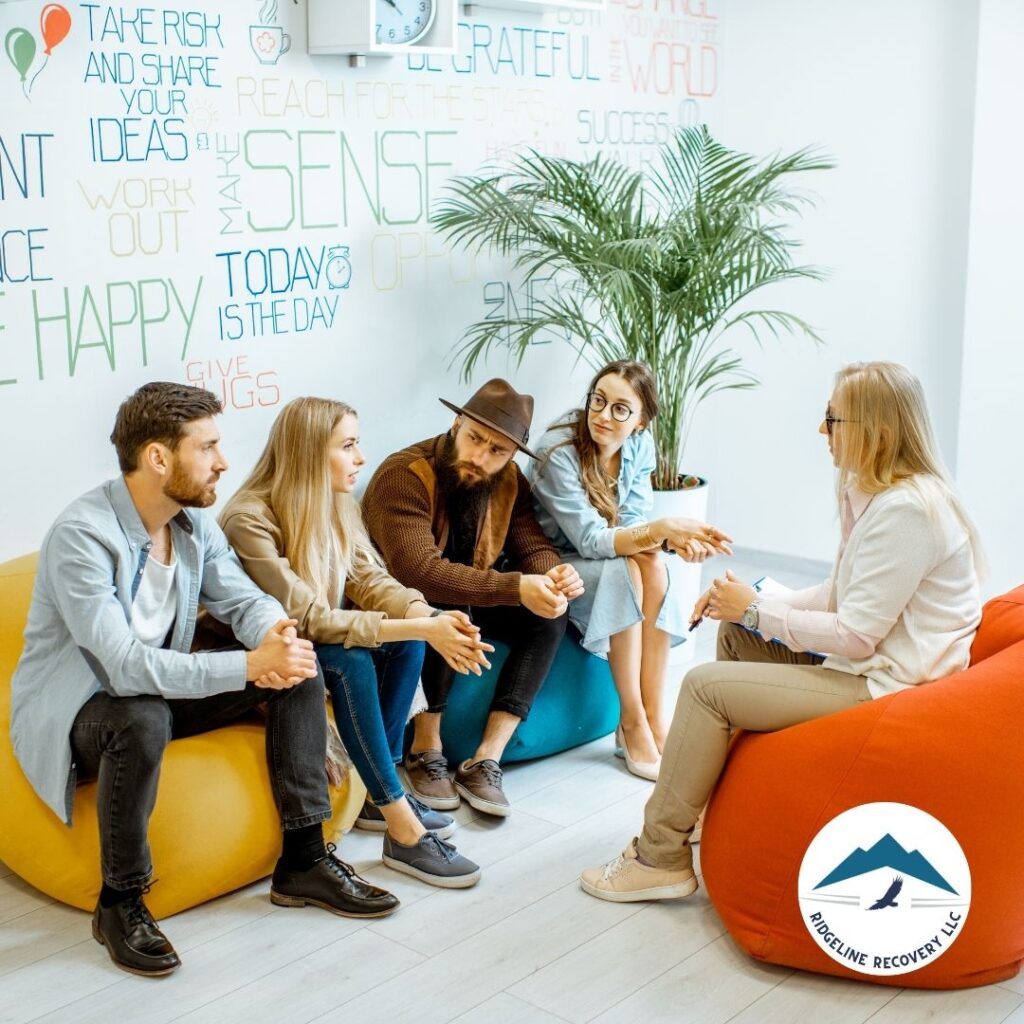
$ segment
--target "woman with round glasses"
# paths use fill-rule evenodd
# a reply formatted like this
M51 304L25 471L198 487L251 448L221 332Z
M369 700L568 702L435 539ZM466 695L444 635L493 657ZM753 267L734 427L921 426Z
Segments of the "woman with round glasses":
M675 551L688 561L700 561L718 552L730 553L728 536L698 521L680 518L649 519L653 503L651 476L656 464L650 425L657 413L655 381L650 369L635 361L616 361L600 369L587 390L585 408L573 411L551 426L537 445L538 461L530 470L538 521L547 535L579 573L585 584L584 596L570 604L569 616L582 634L582 644L588 651L608 658L622 709L616 737L629 770L640 777L656 780L666 733L662 703L669 647L686 639L686 611L668 596L669 578L660 551Z
M906 368L889 362L852 364L839 372L821 427L836 467L841 540L830 579L810 589L759 594L728 572L698 600L692 615L720 620L717 661L691 669L685 677L666 746L660 778L646 807L643 830L613 862L583 871L580 884L587 893L616 903L684 897L696 889L690 842L696 819L724 768L731 729L769 732L814 719L966 669L981 612L977 568L983 561L977 533L955 493L937 451L920 383Z

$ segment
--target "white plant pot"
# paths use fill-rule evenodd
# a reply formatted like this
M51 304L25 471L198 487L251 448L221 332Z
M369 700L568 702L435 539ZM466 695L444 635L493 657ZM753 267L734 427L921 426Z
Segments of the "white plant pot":
M654 491L653 519L668 517L684 517L707 521L708 485L705 480L699 487L673 491ZM666 560L669 568L670 582L670 598L681 605L688 615L700 594L702 565L687 563L677 556L668 556ZM669 660L669 665L679 665L687 663L693 659L696 646L692 639L672 649Z

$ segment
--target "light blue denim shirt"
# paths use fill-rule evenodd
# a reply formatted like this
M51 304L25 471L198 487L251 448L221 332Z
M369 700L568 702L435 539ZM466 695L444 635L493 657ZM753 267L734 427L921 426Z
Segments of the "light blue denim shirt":
M619 525L612 528L591 503L584 490L578 453L572 443L555 447L545 465L546 452L571 436L568 428L548 429L535 446L539 459L530 465L528 474L532 485L536 515L541 528L561 553L577 553L587 559L615 558L614 537L616 529L648 521L653 507L652 473L655 467L655 450L651 432L646 430L630 435L623 445L618 479ZM560 423L574 417L573 412L556 421Z
M43 541L26 629L24 649L11 683L11 737L16 757L35 790L60 818L70 825L76 781L69 736L78 710L101 688L116 696L154 694L169 698L196 698L245 688L246 651L190 653L199 602L218 619L229 624L245 648L256 648L272 624L286 617L279 603L252 584L216 523L204 513L187 508L170 522L176 559L177 616L166 649L148 646L137 639L130 628L132 604L152 545L122 476L107 482L74 501L58 517Z

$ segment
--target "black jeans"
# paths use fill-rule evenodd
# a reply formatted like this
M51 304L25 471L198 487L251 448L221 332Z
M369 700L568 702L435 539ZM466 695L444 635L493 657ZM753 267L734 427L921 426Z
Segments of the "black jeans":
M522 606L500 606L496 607L462 608L480 628L483 638L500 640L509 646L510 652L498 676L491 710L507 712L525 721L533 702L547 676L568 623L568 616L564 614L556 619L546 619L534 614ZM442 712L446 706L455 673L438 653L427 646L421 677L429 712Z
M98 780L97 802L103 881L112 888L123 890L147 884L153 873L147 826L156 800L161 763L168 741L209 731L233 722L265 702L268 706L266 753L273 795L284 830L320 823L331 816L325 765L326 719L323 676L319 674L289 690L271 690L247 684L245 689L202 698L169 700L155 695L120 697L97 693L81 708L73 724L70 738L78 781Z

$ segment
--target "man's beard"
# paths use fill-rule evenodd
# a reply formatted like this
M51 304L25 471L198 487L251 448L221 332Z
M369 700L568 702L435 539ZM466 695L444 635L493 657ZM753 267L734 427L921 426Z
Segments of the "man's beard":
M164 486L163 491L164 495L183 507L205 508L210 506L216 501L216 480L211 484L203 485L197 483L180 468L176 462L171 475Z
M498 482L498 473L489 474L467 462L460 461L457 456L454 436L449 431L446 435L436 468L436 474L441 491L449 504L467 505L480 509L489 499ZM476 479L463 480L460 475L459 468L470 469L481 475Z

